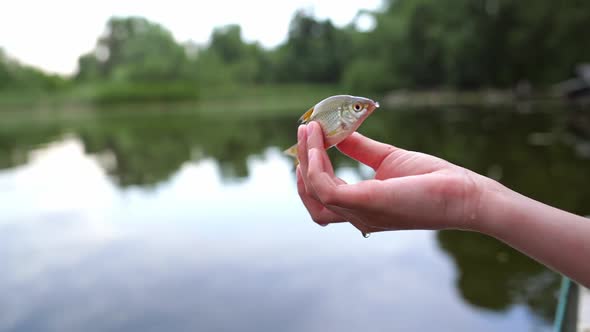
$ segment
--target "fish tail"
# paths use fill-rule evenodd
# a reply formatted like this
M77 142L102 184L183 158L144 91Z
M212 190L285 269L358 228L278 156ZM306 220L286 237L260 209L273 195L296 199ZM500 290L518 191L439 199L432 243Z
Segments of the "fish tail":
M283 151L283 153L292 157L297 158L297 143L287 149Z
M283 153L294 158L295 158L295 165L298 165L299 163L297 152L297 143L282 152Z

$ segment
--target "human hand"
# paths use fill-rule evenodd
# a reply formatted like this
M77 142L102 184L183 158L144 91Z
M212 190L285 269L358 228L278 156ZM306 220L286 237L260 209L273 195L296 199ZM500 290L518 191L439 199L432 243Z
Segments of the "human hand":
M410 229L475 229L482 184L486 181L484 177L436 157L420 153L408 151L369 139L356 132L337 146L340 151L375 170L375 178L350 185L334 175L333 167L324 148L322 129L317 123L312 122L306 126L302 125L298 130L298 157L300 164L297 169L297 178L298 192L304 204L314 221L321 225L337 222L348 221L364 234L380 231Z
M374 169L376 178L349 185L334 175L333 168L324 148L322 131L317 123L312 122L306 126L300 126L298 132L298 156L300 163L297 169L297 183L299 195L314 221L322 225L334 222L348 221L364 234L381 231L408 229L460 229L477 231L495 237L546 265L590 288L590 265L585 263L590 255L590 224L586 218L549 206L517 193L490 179L430 155L408 151L375 141L355 133L338 145L340 151Z

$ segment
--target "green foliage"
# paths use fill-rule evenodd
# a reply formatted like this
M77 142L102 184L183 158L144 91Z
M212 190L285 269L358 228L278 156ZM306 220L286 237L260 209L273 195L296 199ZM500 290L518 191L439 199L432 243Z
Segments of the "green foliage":
M238 84L261 83L269 81L270 61L268 51L264 50L259 44L255 43L250 44L243 41L240 27L236 25L228 25L214 30L208 47L200 51L196 58L197 74L203 84L217 84L221 83L228 84L234 83Z
M295 15L290 25L288 39L276 52L276 79L281 82L298 82L331 83L339 82L346 65L353 52L353 46L352 39L344 30L338 29L328 20L318 21L303 11L299 11Z
M96 91L84 94L101 101L165 100L195 98L195 89L223 89L254 84L303 83L340 84L352 93L369 92L385 92L397 89L428 89L451 88L457 89L510 88L525 80L542 89L570 77L576 65L590 60L590 46L583 32L590 21L590 2L581 0L553 1L521 0L386 0L382 10L364 15L371 15L375 21L375 28L367 32L360 32L353 23L340 29L327 20L318 20L311 13L301 10L294 14L286 41L271 51L243 40L241 28L237 25L220 26L214 30L207 45L181 44L175 41L171 33L160 25L138 17L113 17L107 23L105 32L97 41L95 50L78 58L79 69L73 82L74 88L70 91L68 79L47 74L9 59L0 49L0 90L41 94L60 91L65 94L95 87Z
M200 50L194 62L195 73L198 81L201 86L219 86L232 84L234 81L231 70L226 66L221 58L218 54L207 49Z
M209 49L217 54L221 58L223 62L229 64L238 62L246 56L246 46L242 40L241 33L241 28L237 25L229 25L224 27L215 29L212 34Z
M128 18L111 18L107 24L107 31L98 41L93 53L82 56L79 61L78 79L102 79L107 81L124 82L143 82L147 81L160 82L166 82L182 80L192 80L188 70L189 64L185 49L175 41L171 33L162 27L143 18L130 17Z
M487 87L509 87L524 79L539 86L547 86L568 78L576 64L590 60L590 46L582 32L590 19L590 2L572 0L561 2L525 0L521 1L497 0L390 0L383 12L375 15L377 26L368 36L377 55L375 60L381 63L385 75L395 76L391 87L424 88L448 86L464 89Z
M7 91L5 90L20 92L26 91L47 92L52 92L66 86L67 83L65 79L57 75L50 75L32 67L23 65L7 56L0 47L0 91Z
M114 103L123 103L149 101L175 101L195 99L198 97L198 91L196 86L190 82L185 83L181 82L166 83L166 84L154 82L144 83L128 83L120 82L116 83L98 85L93 87L93 94L90 99L97 103L103 104Z
M395 76L391 75L384 75L388 70L387 65L374 59L359 59L349 64L344 73L343 80L344 85L351 91L369 92L378 91L384 91L396 85L394 80Z
M161 26L138 17L118 18L114 17L108 21L105 34L98 40L94 51L79 58L79 69L76 77L77 81L87 86L93 85L93 91L89 94L92 100L99 103L179 100L197 98L197 77L195 73L195 65L187 55L187 51L184 46L177 43L170 32Z

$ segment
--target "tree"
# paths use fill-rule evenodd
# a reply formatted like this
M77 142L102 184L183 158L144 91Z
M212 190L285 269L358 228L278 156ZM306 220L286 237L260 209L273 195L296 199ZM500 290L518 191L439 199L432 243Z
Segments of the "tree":
M209 49L217 54L221 58L223 62L228 64L235 63L243 59L246 55L246 49L247 45L242 41L241 30L240 26L236 25L230 25L214 29L211 36L210 41Z
M231 81L241 83L259 83L269 81L270 63L267 51L262 48L258 43L247 43L242 40L241 29L238 25L230 25L214 29L210 42L209 47L201 51L197 59L200 76L202 77L206 76L214 82L224 81L226 82Z
M77 78L82 80L87 79L99 78L105 80L130 82L190 80L192 78L187 75L188 59L184 48L175 41L171 33L162 27L143 18L130 17L128 18L112 18L108 21L106 32L98 41L95 50L91 53L80 57Z
M284 82L292 81L299 82L330 83L335 83L340 81L345 66L353 52L353 45L351 40L344 31L336 28L329 20L319 21L303 11L298 11L295 15L290 24L287 42L278 49L275 56L277 76L278 80Z
M521 1L499 0L388 0L383 11L375 14L376 28L367 34L364 48L372 51L372 55L362 57L356 56L352 65L347 68L345 79L349 85L360 85L364 82L369 82L381 91L396 88L432 88L448 86L463 89L492 87L509 88L521 80L526 80L538 86L547 86L567 78L577 64L590 60L590 46L582 32L590 21L590 1L571 0L559 2L526 0ZM381 70L381 75L371 82L370 75Z
M37 91L53 91L64 86L67 83L65 79L57 75L49 75L38 69L28 66L22 64L6 55L0 47L0 90Z

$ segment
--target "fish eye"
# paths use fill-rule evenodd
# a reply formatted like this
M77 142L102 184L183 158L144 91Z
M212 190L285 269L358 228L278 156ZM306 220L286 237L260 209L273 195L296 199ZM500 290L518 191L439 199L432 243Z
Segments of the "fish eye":
M359 103L355 103L353 106L353 109L358 112L359 111L363 108L362 107Z

